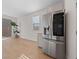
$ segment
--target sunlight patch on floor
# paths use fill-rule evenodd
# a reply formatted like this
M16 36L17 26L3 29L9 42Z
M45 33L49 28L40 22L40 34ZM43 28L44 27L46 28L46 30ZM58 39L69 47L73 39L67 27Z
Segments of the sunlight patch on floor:
M30 59L30 58L23 54L19 57L17 58L19 59Z

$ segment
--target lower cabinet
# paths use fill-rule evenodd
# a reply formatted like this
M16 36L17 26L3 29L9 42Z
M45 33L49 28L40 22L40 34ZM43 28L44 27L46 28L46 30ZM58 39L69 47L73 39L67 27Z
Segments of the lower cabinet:
M49 54L49 41L45 39L43 39L43 44L42 48L44 53Z
M42 33L38 33L37 36L37 41L38 47L42 48L43 46L43 42L44 44L43 40Z
M48 55L57 59L65 59L66 58L65 55L65 46L64 42L58 42L50 41L46 39L43 39L43 48L42 48L44 53L48 54Z
M50 54L49 55L55 58L56 58L56 43L55 42L51 42L50 40L49 45L49 50Z
M43 48L42 48L44 53L45 53L52 57L56 58L56 44L53 42L51 42L45 39L43 39Z

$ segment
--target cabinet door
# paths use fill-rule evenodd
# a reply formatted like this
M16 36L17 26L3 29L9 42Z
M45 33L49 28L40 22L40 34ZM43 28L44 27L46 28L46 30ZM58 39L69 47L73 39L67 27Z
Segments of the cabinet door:
M44 39L43 40L43 53L44 51L47 55L48 54L49 42L48 40Z
M48 13L42 16L43 22L42 20L43 23L44 28L45 27L50 25L52 14L53 13Z
M50 48L49 46L50 56L51 56L55 58L56 58L56 43L54 42L50 42L49 44Z
M37 42L38 40L37 44L38 42L38 47L41 47L42 49L43 44L43 42L42 39L43 41L42 37L42 33L38 33L37 40L38 38Z

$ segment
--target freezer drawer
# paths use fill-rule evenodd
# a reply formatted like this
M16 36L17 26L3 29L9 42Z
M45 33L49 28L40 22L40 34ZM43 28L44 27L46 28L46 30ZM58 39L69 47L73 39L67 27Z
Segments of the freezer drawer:
M65 44L56 44L56 58L59 59L65 59Z

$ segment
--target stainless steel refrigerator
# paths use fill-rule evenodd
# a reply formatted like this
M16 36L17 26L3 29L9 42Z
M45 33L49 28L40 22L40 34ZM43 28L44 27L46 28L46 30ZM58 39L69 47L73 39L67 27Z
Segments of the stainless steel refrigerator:
M60 11L60 13L58 10L58 12L47 14L48 15L47 20L49 20L49 22L46 26L48 27L44 27L47 29L44 29L43 43L43 47L42 48L44 52L45 53L54 58L59 59L65 59L66 53L66 48L65 44L66 46L65 41L66 43L65 36L65 17L64 13L65 15L64 11Z

